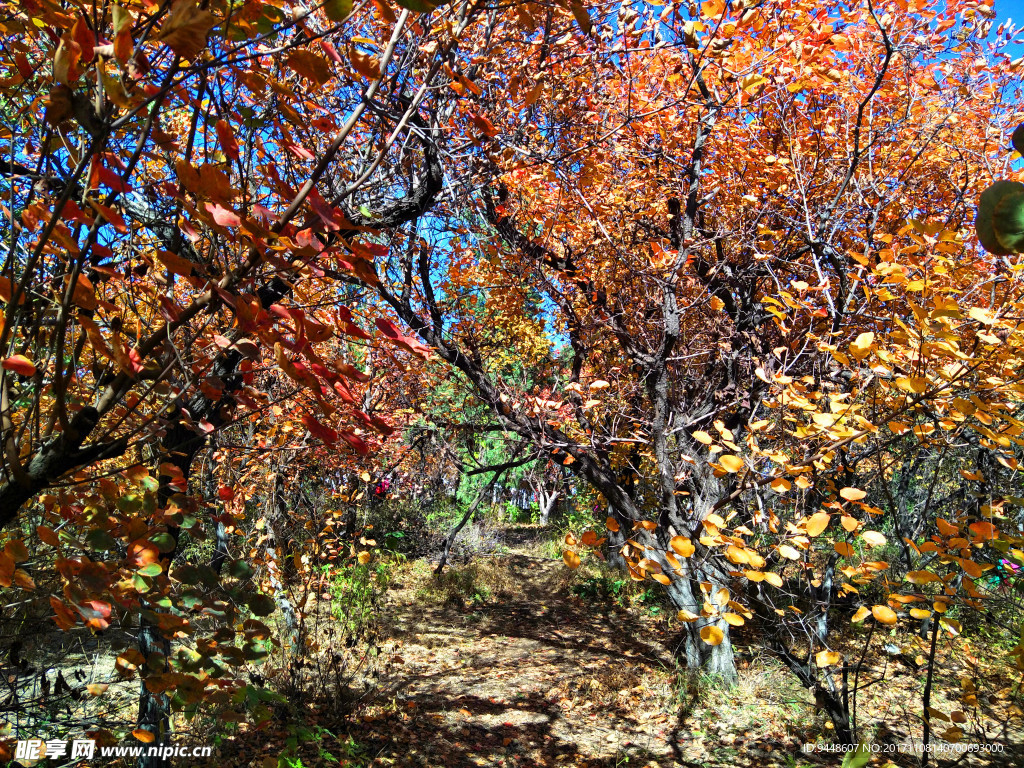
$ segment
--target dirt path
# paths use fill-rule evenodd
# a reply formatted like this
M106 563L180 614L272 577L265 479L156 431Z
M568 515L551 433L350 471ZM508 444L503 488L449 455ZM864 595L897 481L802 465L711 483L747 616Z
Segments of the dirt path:
M303 766L340 765L349 768L461 768L478 765L493 768L815 768L840 765L841 756L821 752L805 755L803 745L831 743L831 726L815 708L810 695L776 659L748 655L759 643L747 626L735 632L739 685L726 690L678 674L672 651L682 631L677 622L666 621L653 602L638 601L643 586L621 587L632 597L624 601L590 590L596 581L606 587L618 577L567 570L561 562L520 554L477 558L468 565L450 568L440 582L433 578L429 564L420 560L398 567L377 626L382 656L359 698L340 707L307 702L309 709L290 714L321 726L322 743L302 740ZM917 733L921 676L884 658L864 668L874 682L859 697L863 737L876 745L894 745ZM987 741L1008 744L1004 754L968 756L960 765L994 768L1024 764L1018 734L1020 721L1005 693L1011 690L1001 658L996 677L984 684L1001 707L986 714ZM282 719L240 753L236 743L237 765L279 768L280 745L295 729ZM875 755L870 765L910 768L917 758L889 750ZM940 666L944 688L956 691L959 674L968 672L950 661ZM933 702L948 712L958 705L937 695Z
M675 678L670 642L661 622L599 601L582 601L567 589L566 569L560 562L514 555L493 563L516 587L482 602L450 600L444 605L417 598L414 584L393 589L385 620L402 661L381 681L374 703L363 716L356 736L375 766L580 766L659 766L708 765L710 757L704 739L718 741L717 732L706 723L689 724L672 685ZM791 739L788 743L754 744L743 750L714 748L723 765L793 764L781 759L799 743Z

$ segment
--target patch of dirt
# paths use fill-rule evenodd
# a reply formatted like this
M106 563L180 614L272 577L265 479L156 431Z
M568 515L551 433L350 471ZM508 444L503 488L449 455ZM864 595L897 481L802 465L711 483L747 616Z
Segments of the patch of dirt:
M771 725L772 737L763 738L754 710L732 722L705 723L706 709L685 706L677 689L672 636L661 620L598 601L584 601L571 594L566 570L561 562L511 554L482 566L503 570L502 578L516 585L514 598L433 602L422 596L430 577L409 580L392 594L384 619L397 645L401 664L393 666L350 734L364 747L367 760L352 764L379 766L579 766L760 766L770 764L773 751L779 765L802 744L801 736ZM746 724L750 733L721 744L718 737L723 724L733 733ZM745 677L757 674L746 661ZM795 705L807 710L805 700Z

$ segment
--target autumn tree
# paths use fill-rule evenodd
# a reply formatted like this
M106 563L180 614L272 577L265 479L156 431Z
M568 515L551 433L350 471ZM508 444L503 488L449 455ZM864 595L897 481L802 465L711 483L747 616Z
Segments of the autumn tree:
M981 286L967 275L992 274L982 306L1012 296L1013 264L991 259L972 243L973 202L1018 116L1005 106L1015 93L1015 66L1001 48L980 43L990 28L987 11L965 4L705 3L698 8L623 6L610 16L604 8L526 6L494 28L504 58L522 61L525 68L509 76L485 60L469 68L477 88L454 76L450 87L473 104L466 125L477 134L466 165L468 196L420 231L420 247L392 251L378 290L395 314L473 387L509 432L531 442L593 487L609 502L609 535L634 576L662 582L690 628L685 657L693 665L733 678L729 628L758 614L771 632L769 641L804 681L839 702L839 683L822 682L813 660L828 639L827 619L839 596L856 600L857 584L874 582L889 564L862 558L854 542L878 542L879 513L860 486L891 477L896 446L945 434L920 423L982 388L1003 399L1015 385L990 367L1003 365L971 335L998 315L979 305ZM497 354L477 320L482 299L513 328L531 317L521 312L531 294L540 295L553 331L570 355L534 346L535 332L520 333L523 355L538 355L553 384L525 392L492 373ZM935 523L929 515L907 538L912 549ZM841 705L833 711L842 739L854 738ZM793 655L793 629L810 645L801 659ZM836 541L829 524L840 517L849 542ZM887 604L874 613L887 624L896 613ZM980 428L959 418L947 422L962 430Z
M372 348L393 347L401 355L426 353L383 318L362 315L361 295L374 284L382 238L413 222L431 207L444 186L439 144L454 100L433 88L466 31L485 21L475 3L458 3L435 13L431 3L328 3L312 6L287 0L251 3L135 0L81 4L35 0L2 4L5 228L0 296L3 302L0 336L3 466L0 481L0 522L8 541L0 562L0 585L30 590L35 586L22 564L58 563L45 588L61 628L138 622L139 651L120 668L148 670L136 735L146 743L167 736L168 706L230 705L230 689L213 683L208 670L239 667L246 658L220 655L217 643L193 644L198 614L237 627L242 616L267 612L263 596L230 590L226 601L206 576L168 574L181 534L202 538L212 521L201 519L206 482L192 473L213 432L255 424L242 451L311 440L356 457L366 455L392 426L369 406ZM267 639L258 619L249 629L244 648ZM190 645L187 665L170 652Z

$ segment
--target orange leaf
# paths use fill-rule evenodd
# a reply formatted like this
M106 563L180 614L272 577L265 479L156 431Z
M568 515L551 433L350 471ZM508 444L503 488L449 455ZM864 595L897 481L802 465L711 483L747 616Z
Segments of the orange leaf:
M95 310L98 306L98 301L95 295L95 289L91 282L83 275L79 275L73 290L72 299L74 304L86 310Z
M26 357L22 355L14 355L4 360L1 365L4 369L18 374L24 376L32 376L36 371L36 366Z
M842 660L842 656L839 652L823 650L817 653L815 657L815 662L818 667L827 667L838 663Z
M822 511L811 516L806 522L806 531L809 537L814 537L819 536L828 526L830 519L830 514Z
M51 546L56 547L60 544L59 539L55 531L51 528L41 525L36 528L37 534L42 542Z
M4 587L8 587L12 586L15 569L15 563L12 557L5 552L0 551L0 586Z
M222 150L227 157L233 160L239 160L239 146L231 127L226 120L222 119L216 123L215 128Z
M694 554L695 548L690 539L682 536L674 536L670 541L670 546L679 556L688 558Z
M155 741L155 735L149 731L141 728L138 728L132 731L132 735L136 737L140 741L147 744Z
M866 492L860 489L851 487L845 487L840 490L840 496L849 501L858 501L866 497Z
M10 304L13 293L14 285L10 279L5 277L0 277L0 299L6 303ZM24 291L19 294L18 301L19 305L25 303L25 295Z
M893 625L897 623L898 618L895 612L887 606L879 605L872 606L871 612L875 619L881 623L888 625Z
M979 578L982 576L983 572L982 568L972 560L968 559L960 559L959 562L964 571L972 578Z
M580 565L580 559L578 555L571 550L563 550L563 559L566 565L571 569L577 569Z
M362 52L357 49L352 48L349 56L350 62L355 70L361 75L371 80L375 80L381 77L381 73L380 66L378 60L374 56Z
M722 630L716 626L712 625L708 625L700 630L700 636L703 641L709 645L716 646L722 643L724 639L724 634Z
M849 543L843 542L835 542L834 547L835 551L842 556L848 558L853 555L853 548Z
M212 14L199 8L194 0L177 0L172 7L171 12L161 27L159 39L184 59L194 60L206 46L208 35L216 20Z
M730 473L736 473L745 466L743 460L738 456L730 454L724 454L719 459L719 464Z

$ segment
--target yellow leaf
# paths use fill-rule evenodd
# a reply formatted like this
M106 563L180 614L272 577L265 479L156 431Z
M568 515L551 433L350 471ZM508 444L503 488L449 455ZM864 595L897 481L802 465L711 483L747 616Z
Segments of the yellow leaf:
M770 572L764 574L764 580L777 588L781 588L783 585L783 581L780 575L776 573Z
M893 625L897 623L898 618L895 612L887 606L879 605L872 606L871 612L875 619L881 623L888 625Z
M866 531L861 534L862 540L870 547L883 546L886 542L886 537L882 534L876 531Z
M806 522L806 531L809 537L814 537L819 536L828 526L830 519L829 513L823 512L818 512L810 517Z
M571 569L575 569L579 567L580 563L580 558L573 550L563 550L563 559L566 565Z
M740 457L730 454L725 454L718 459L721 466L731 473L735 473L742 469L744 465L743 461Z
M362 551L357 555L357 559L360 564L365 565L371 560L372 556L368 551Z
M993 324L995 320L991 312L990 311L980 307L972 307L968 313L971 318L983 324L988 325Z
M712 444L714 440L707 432L700 430L693 432L693 437L699 442L703 444L708 445Z
M698 620L700 618L699 615L693 613L685 609L680 609L677 614L677 618L681 621L688 623L691 623Z
M616 532L620 530L619 524L614 517L609 516L606 520L606 527L609 531Z
M818 667L827 667L838 663L842 660L842 656L839 652L823 650L817 653L815 657L815 662Z
M718 297L714 295L711 299L709 303L711 307L714 311L720 311L725 305L724 301Z
M923 619L927 618L932 615L930 610L918 608L913 608L909 610L910 616L915 619Z
M650 573L651 578L660 583L667 586L671 583L671 579L667 576L662 573Z
M871 331L860 334L851 344L849 350L851 354L855 359L860 360L867 356L870 350L874 340L874 335Z
M895 380L896 386L905 391L917 394L922 394L927 390L928 384L927 378L921 377L900 377Z
M700 636L703 641L709 645L714 646L720 645L724 638L724 632L716 626L712 625L708 625L700 630Z
M739 615L734 613L729 612L723 614L722 617L726 622L732 626L742 626L745 622L744 618Z
M794 548L788 545L781 545L778 550L781 556L791 560L799 560L801 556L799 552Z
M849 515L842 515L841 522L842 527L848 532L853 532L858 527L859 523L856 519Z
M906 574L906 580L914 584L921 585L933 582L936 582L940 580L938 576L928 571L911 571Z
M155 741L155 735L149 731L141 728L138 728L132 731L132 734L135 738L144 743L151 743Z
M849 501L858 501L866 497L866 492L860 489L849 487L845 487L840 490L840 496Z
M771 489L777 493L785 493L791 489L791 483L787 480L783 478L775 478L770 485Z

